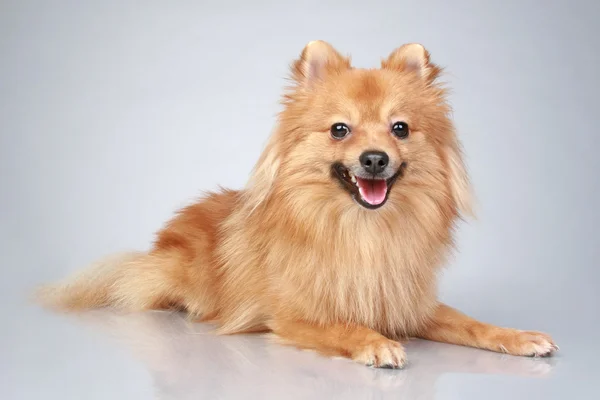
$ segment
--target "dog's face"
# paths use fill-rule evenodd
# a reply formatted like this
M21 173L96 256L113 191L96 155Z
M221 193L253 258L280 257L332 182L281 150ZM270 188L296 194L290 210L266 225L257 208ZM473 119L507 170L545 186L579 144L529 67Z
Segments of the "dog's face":
M426 89L422 83L412 77L385 70L373 70L369 71L349 69L329 77L313 87L302 120L304 135L297 141L287 161L296 170L306 171L314 180L318 174L323 181L334 181L336 191L342 191L362 207L369 209L376 209L385 205L396 184L400 185L401 181L410 170L419 169L420 160L433 158L426 153L435 153L435 148L425 138L423 127L427 113L437 112L437 110L427 110L427 105L418 95Z
M443 89L434 83L440 70L429 61L429 55L421 45L406 45L393 52L380 69L356 69L327 43L318 41L309 43L293 67L294 79L297 85L286 95L285 108L280 118L281 128L274 136L261 161L258 170L269 171L266 176L278 181L280 190L290 195L310 192L316 198L341 204L351 204L369 210L381 208L391 201L400 201L414 189L445 191L458 208L468 208L468 185L452 124L448 117L449 109L445 102Z

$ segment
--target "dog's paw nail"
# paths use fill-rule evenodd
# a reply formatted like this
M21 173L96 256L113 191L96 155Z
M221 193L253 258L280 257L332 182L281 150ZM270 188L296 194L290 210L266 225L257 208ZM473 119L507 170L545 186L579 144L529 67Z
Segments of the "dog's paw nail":
M551 337L541 332L512 330L506 330L501 340L501 344L499 345L500 351L510 354L537 358L542 357L548 357L558 350L558 346L553 341Z
M402 346L397 342L384 338L380 338L370 343L367 343L356 351L352 358L356 361L371 367L390 369L398 369L404 366L406 357Z

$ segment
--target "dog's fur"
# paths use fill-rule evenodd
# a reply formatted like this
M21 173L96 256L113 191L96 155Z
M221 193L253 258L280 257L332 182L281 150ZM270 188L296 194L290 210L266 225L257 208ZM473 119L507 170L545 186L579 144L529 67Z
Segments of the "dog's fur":
M221 334L270 331L289 344L381 367L402 367L406 358L398 339L411 336L519 355L549 355L557 348L546 334L495 327L472 319L438 302L436 295L436 276L453 246L453 228L461 216L471 215L471 189L443 87L437 82L441 69L430 61L429 53L419 44L407 44L397 49L375 69L357 69L326 41L309 42L292 66L292 86L285 92L277 127L260 158L248 184L242 191L221 190L182 210L159 233L150 252L114 256L63 284L43 288L40 299L49 306L68 311L110 306L132 311L178 307L201 321L215 321ZM375 148L389 153L392 165L407 165L382 207L372 210L360 207L332 174L332 164L355 165L362 151ZM329 132L330 126L341 121L353 127L352 135L344 140L333 140ZM402 141L390 134L390 124L398 120L408 122L411 135Z

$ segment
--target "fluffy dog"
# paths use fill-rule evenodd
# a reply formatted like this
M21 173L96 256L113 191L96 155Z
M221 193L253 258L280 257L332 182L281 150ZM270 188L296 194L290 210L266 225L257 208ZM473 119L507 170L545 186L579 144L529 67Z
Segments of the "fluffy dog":
M558 349L547 334L497 327L475 320L437 301L436 276L453 246L453 230L458 219L471 215L471 188L443 86L438 81L441 69L431 61L428 51L419 44L406 44L394 50L378 69L358 69L326 41L309 42L291 68L292 85L284 92L278 123L245 188L210 193L196 203L179 211L159 232L149 252L115 255L63 283L41 289L41 300L50 307L71 311L100 307L115 307L129 311L180 308L197 320L217 323L219 333L272 332L285 343L326 355L346 357L363 364L377 367L400 368L407 361L400 339L409 336L525 356L546 356Z

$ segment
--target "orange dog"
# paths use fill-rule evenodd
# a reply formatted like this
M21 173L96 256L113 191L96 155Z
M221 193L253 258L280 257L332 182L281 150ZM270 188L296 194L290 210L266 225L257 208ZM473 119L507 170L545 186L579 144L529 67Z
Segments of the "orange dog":
M292 67L293 86L286 91L277 127L256 166L248 185L243 190L215 192L181 211L160 232L150 252L116 255L64 283L42 289L42 302L63 311L110 306L133 311L177 307L199 320L217 322L221 334L270 331L286 343L326 355L347 357L369 366L399 368L407 361L399 339L409 336L525 356L550 356L557 348L550 337L542 333L497 327L470 318L436 300L436 276L452 246L453 227L460 217L470 215L471 190L443 87L436 81L441 69L430 61L429 53L419 44L407 44L394 51L377 69L356 69L326 41L310 41Z

